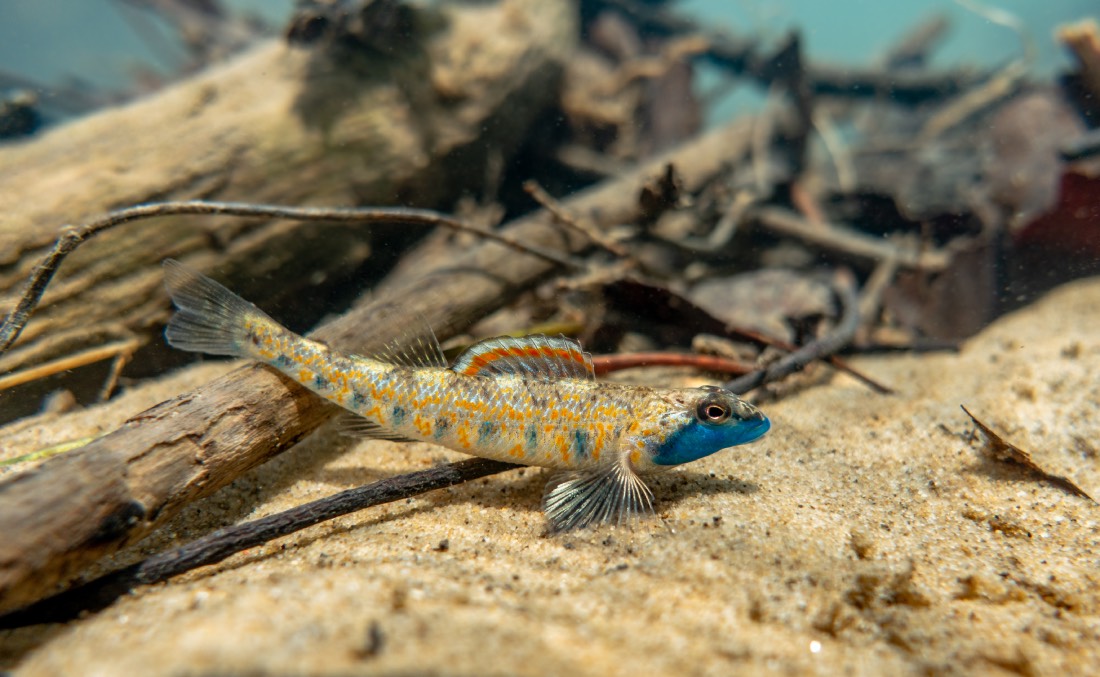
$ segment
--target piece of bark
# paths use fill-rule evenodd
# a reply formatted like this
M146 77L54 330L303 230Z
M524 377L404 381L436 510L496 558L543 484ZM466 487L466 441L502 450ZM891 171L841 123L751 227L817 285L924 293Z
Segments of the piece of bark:
M439 13L392 54L313 51L268 41L238 58L136 102L69 123L29 141L0 148L0 316L11 309L16 294L65 224L84 222L110 209L153 201L197 198L299 205L413 204L429 208L447 202L485 174L469 168L487 153L508 157L525 137L529 124L555 99L557 79L577 37L575 7L567 0L511 0L503 3L460 3L423 11ZM155 264L165 257L207 252L202 268L216 264L223 278L261 304L274 294L302 297L322 271L331 279L347 279L371 254L370 240L361 229L320 227L294 222L179 217L126 225L96 238L67 260L17 344L0 358L0 372L13 371L122 337L147 340L160 325L167 305ZM264 278L277 272L278 286Z
M207 385L135 416L118 430L80 449L49 460L0 484L0 611L20 607L48 593L94 560L144 536L177 512L184 504L211 493L244 472L292 446L330 416L334 408L272 370L251 363ZM486 242L465 252L419 258L420 263L386 284L388 304L363 304L316 332L315 336L342 350L368 352L397 331L385 316L418 317L438 329L443 339L508 301L512 296L553 270L550 263ZM564 206L601 227L633 222L638 216L638 196L645 183L673 162L686 190L691 191L745 155L752 139L753 120L745 119L700 138L620 178L596 186L567 201ZM547 214L540 212L511 224L504 232L532 246L577 251L589 245L584 237L563 229Z
M1014 98L992 114L986 143L990 149L985 158L984 176L989 197L1000 207L1011 233L1016 233L1041 215L1050 212L1058 203L1060 183L1066 164L1060 152L1062 146L1086 130L1076 112L1057 90L1036 88Z
M1100 26L1094 18L1086 18L1074 24L1062 26L1056 31L1056 37L1074 56L1077 62L1077 74L1084 89L1091 93L1094 103L1096 98L1100 98Z

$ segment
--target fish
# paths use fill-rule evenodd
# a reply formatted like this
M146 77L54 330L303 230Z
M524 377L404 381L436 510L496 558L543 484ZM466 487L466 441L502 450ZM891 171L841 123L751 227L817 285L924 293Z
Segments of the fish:
M772 424L762 412L730 391L712 385L698 388L661 388L596 381L591 356L574 340L560 336L495 337L471 345L449 365L434 334L390 346L374 356L347 355L287 329L252 304L215 281L169 258L163 264L166 287L177 309L164 330L167 343L180 350L258 360L274 368L320 396L358 415L361 431L370 436L426 442L488 459L554 470L543 496L543 508L551 533L608 523L621 524L653 511L653 495L644 477L762 438Z

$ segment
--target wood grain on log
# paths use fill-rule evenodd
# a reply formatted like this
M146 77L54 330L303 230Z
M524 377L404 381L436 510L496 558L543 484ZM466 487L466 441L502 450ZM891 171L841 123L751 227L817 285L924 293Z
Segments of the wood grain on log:
M253 364L137 415L116 431L80 449L46 462L0 485L0 611L19 607L55 590L57 585L96 559L144 536L178 511L185 503L210 494L248 469L285 450L321 424L332 412L331 406L270 369ZM315 336L342 350L367 351L389 337L385 314L419 315L445 337L507 302L515 294L552 272L552 265L490 242L444 259L425 259L419 270L408 270L386 283L388 303L361 305L316 332ZM702 137L618 179L606 181L564 203L602 228L638 219L638 196L646 181L662 174L667 163L673 162L689 192L745 155L751 143L753 120L747 118ZM579 251L588 245L577 235L563 230L550 216L540 212L511 224L504 232L521 241L542 247Z

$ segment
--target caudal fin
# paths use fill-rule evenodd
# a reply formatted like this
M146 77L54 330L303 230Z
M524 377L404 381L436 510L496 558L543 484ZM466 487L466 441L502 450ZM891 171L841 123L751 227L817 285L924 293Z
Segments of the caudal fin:
M163 262L166 288L179 311L171 318L165 331L165 336L169 344L178 349L209 354L248 357L251 345L249 335L250 327L263 322L273 322L261 310L213 280L192 270L175 260L168 259Z

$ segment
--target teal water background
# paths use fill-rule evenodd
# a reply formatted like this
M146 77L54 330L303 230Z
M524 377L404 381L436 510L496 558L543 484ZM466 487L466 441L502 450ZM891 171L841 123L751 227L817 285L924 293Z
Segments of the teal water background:
M737 34L778 41L791 27L801 29L809 58L838 64L867 65L884 52L907 28L935 12L949 15L953 27L944 45L935 53L934 65L997 66L1022 55L1018 35L953 1L899 0L783 0L768 2L749 0L685 0L679 4L680 10L704 17L707 27L725 27ZM139 68L169 74L184 60L184 53L164 27L146 28L144 40L134 28L136 11L125 11L124 3L112 0L0 0L0 69L49 85L74 77L97 86L120 88L130 82ZM1035 74L1049 75L1070 62L1051 37L1056 25L1098 13L1096 0L1001 0L988 6L1010 11L1024 23L1036 47ZM277 28L291 9L292 0L230 0L227 5L261 14Z
M1013 31L997 24L952 0L782 0L767 2L744 0L685 0L680 6L685 10L721 23L738 33L779 37L789 28L798 27L803 33L805 47L810 57L836 63L865 64L888 49L905 30L927 17L940 12L951 21L951 32L931 63L937 67L962 64L992 66L1021 56L1020 40ZM1035 43L1037 56L1034 67L1037 73L1047 74L1069 63L1069 58L1052 38L1056 26L1090 16L1100 18L1100 4L1093 0L999 0L995 2L983 2L981 6L1004 10L1016 16L1025 25Z
M149 69L166 76L184 62L186 55L167 27L142 22L148 15L116 0L0 0L0 71L27 77L44 84L57 84L74 77L95 86L121 88L130 82L137 68ZM232 0L224 4L229 7L252 12L268 20L277 31L293 7L293 0ZM147 37L143 38L134 27L143 25Z

